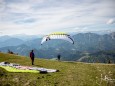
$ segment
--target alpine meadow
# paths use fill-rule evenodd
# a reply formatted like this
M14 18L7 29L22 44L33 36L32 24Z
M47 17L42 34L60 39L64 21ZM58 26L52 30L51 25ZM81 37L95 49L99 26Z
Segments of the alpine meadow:
M0 85L3 86L64 86L62 85L69 86L114 86L115 84L115 66L114 64L110 64L94 63L89 63L75 62L71 62L55 61L44 59L40 59L36 58L34 67L35 66L40 67L42 67L56 69L60 70L59 71L54 73L40 74L42 73L12 73L8 72L5 70L1 68L0 69ZM0 62L6 61L8 62L15 63L19 63L20 65L31 66L30 61L31 60L27 57L15 55L9 54L0 53Z

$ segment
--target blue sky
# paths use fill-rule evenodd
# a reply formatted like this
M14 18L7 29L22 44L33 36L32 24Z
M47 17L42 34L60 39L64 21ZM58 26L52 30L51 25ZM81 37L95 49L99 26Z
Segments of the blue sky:
M115 0L0 0L0 35L5 35L24 34L32 35L41 34L46 34L54 32L65 32L69 33L74 32L81 32L100 31L115 31Z

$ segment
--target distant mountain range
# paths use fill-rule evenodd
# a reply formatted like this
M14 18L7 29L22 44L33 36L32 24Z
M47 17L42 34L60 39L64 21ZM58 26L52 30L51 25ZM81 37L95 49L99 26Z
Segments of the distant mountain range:
M3 36L1 37L0 38L0 47L13 46L15 46L20 45L24 43L24 41L20 39L11 37L9 36Z
M43 39L39 36L35 36L31 37L26 35L23 36L25 37L17 36L13 37L9 36L1 36L0 39L0 51L3 52L8 52L8 50L10 50L14 52L14 53L18 53L20 55L29 56L29 54L30 50L34 49L36 57L42 58L46 58L50 59L58 57L57 56L57 54L61 54L61 60L76 61L84 61L88 62L90 60L85 60L87 59L85 58L90 59L94 57L95 59L96 55L97 54L97 55L101 54L98 52L106 52L106 53L110 51L114 52L115 50L115 32L113 32L109 34L98 35L100 34L92 33L79 33L72 36L72 39L73 37L75 43L74 45L66 41L62 40L51 40L47 42L46 42L42 45L40 45L41 39ZM113 58L114 54L115 53L111 53L112 55L108 56L112 58ZM105 58L109 58L107 56L105 53ZM101 61L99 62L104 62L101 58ZM114 63L114 61L115 59L112 59ZM96 62L96 60L93 61ZM88 56L87 54L88 52ZM95 52L96 54L94 54ZM101 55L103 55L102 53ZM26 39L23 39L24 38ZM93 54L95 55L92 55Z

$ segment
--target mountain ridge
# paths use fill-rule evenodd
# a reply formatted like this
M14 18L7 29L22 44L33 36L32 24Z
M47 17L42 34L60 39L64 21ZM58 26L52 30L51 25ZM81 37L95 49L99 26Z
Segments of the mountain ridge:
M75 43L73 46L71 43L61 40L51 40L45 43L41 46L40 44L41 40L41 38L37 38L26 41L25 40L22 44L15 46L13 46L9 48L8 47L6 46L2 48L0 48L0 51L7 52L8 50L9 49L14 52L17 53L19 53L21 55L28 56L30 51L33 49L35 50L36 57L45 58L49 58L49 59L58 57L57 56L57 54L61 54L62 57L60 58L63 60L72 60L76 61L82 57L85 56L85 53L92 53L90 54L102 51L108 51L108 52L113 50L114 52L115 50L115 39L114 37L115 33L113 32L114 33L101 35L94 33L79 33L72 36L73 40L74 38ZM111 58L113 58L112 56ZM101 60L100 62L102 62ZM114 60L113 61L114 63Z

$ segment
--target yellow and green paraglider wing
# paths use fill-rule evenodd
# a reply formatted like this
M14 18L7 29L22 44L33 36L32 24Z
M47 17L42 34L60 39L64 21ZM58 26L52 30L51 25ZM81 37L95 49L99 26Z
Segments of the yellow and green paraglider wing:
M7 66L0 66L2 68L9 72L23 72L36 73L40 73L40 71L34 70L27 70L21 69L17 69L13 67Z
M62 32L57 32L49 34L45 36L44 36L41 42L41 45L47 41L49 40L56 39L62 39L67 41L73 44L74 44L74 42L72 38L71 39L70 35Z

